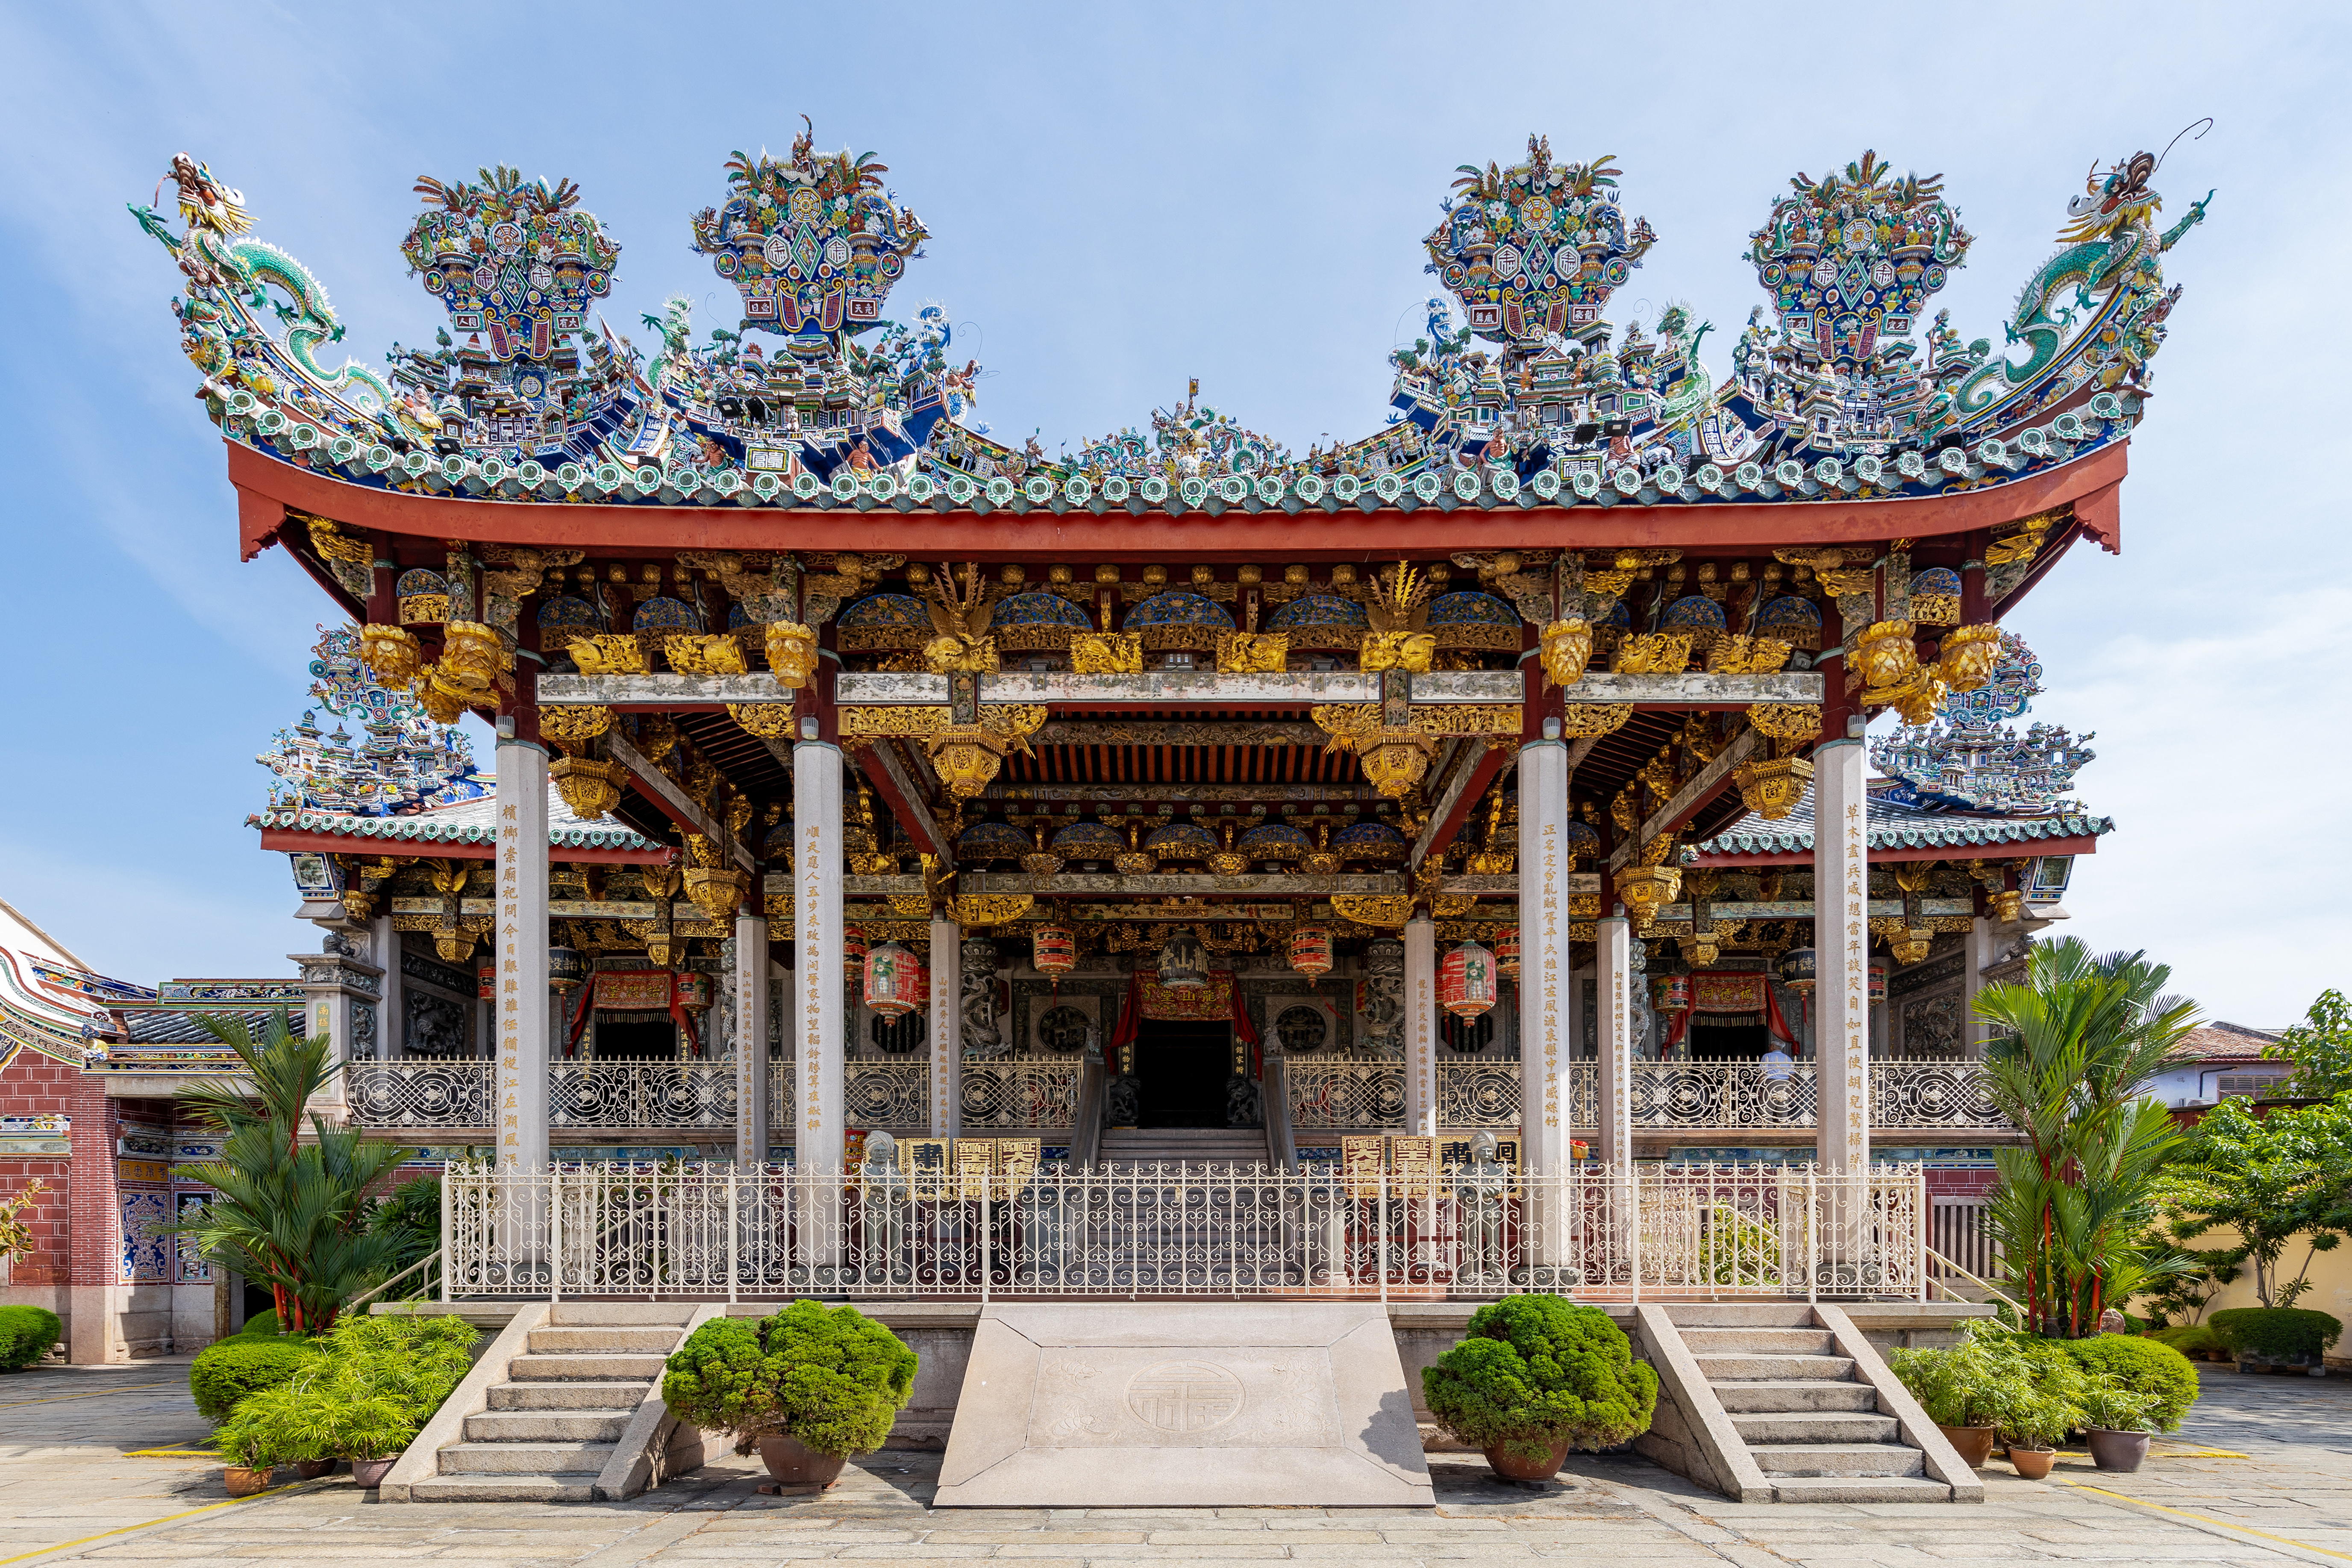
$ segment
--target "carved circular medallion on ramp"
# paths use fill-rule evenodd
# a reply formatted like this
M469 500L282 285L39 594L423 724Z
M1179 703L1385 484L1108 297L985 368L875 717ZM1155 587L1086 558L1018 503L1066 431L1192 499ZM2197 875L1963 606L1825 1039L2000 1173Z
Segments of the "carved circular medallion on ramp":
M1125 1394L1129 1410L1139 1420L1159 1430L1180 1435L1202 1432L1224 1424L1241 1411L1244 1396L1240 1381L1223 1367L1205 1362L1172 1361L1155 1364L1133 1375Z

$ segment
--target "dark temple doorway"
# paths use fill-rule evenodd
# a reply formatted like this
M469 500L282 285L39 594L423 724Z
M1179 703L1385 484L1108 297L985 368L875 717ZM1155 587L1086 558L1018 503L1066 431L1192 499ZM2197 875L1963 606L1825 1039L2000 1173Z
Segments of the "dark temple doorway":
M600 1021L594 1029L593 1053L597 1060L624 1061L675 1061L680 1057L678 1031L676 1023L664 1018L656 1021Z
M1224 1022L1156 1020L1141 1019L1135 1043L1136 1073L1140 1082L1139 1124L1145 1128L1225 1128L1227 1114L1227 1082L1231 1072L1232 1027Z

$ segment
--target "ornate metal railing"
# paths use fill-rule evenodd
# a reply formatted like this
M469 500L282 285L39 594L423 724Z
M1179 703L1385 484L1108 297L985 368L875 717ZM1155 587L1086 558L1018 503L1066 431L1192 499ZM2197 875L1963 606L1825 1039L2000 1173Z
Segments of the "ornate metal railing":
M353 1061L346 1068L344 1086L352 1120L360 1126L373 1128L488 1128L493 1124L494 1062L477 1059L415 1059L397 1061Z
M1521 1124L1522 1085L1519 1062L1508 1061L1446 1061L1437 1063L1438 1126L1450 1130L1482 1127L1517 1128Z
M445 1181L445 1297L655 1295L734 1299L821 1291L860 1297L1421 1297L1487 1298L1524 1290L1574 1291L1582 1301L1676 1297L1924 1297L1927 1193L1919 1166L1885 1166L1842 1177L1799 1166L1605 1168L1516 1177L1499 1166L1407 1174L1173 1166L1108 1174L1049 1166L1024 1176L971 1177L879 1167L856 1175L719 1165L666 1169L653 1163L531 1170L452 1167Z
M1404 1070L1402 1062L1377 1060L1322 1058L1292 1054L1284 1058L1293 1129L1302 1131L1402 1129L1404 1112Z
M735 1067L731 1061L562 1061L550 1066L549 1120L551 1128L731 1128L736 1121L737 1092Z
M929 1124L928 1061L922 1060L856 1061L846 1063L844 1092L844 1108L847 1124L855 1128L919 1132Z
M1082 1061L1074 1056L966 1061L961 1067L960 1113L961 1125L968 1130L1068 1129L1075 1126Z
M2011 1125L1993 1102L1981 1063L1972 1061L1883 1061L1872 1064L1872 1120L1874 1127L1895 1129L1999 1131Z

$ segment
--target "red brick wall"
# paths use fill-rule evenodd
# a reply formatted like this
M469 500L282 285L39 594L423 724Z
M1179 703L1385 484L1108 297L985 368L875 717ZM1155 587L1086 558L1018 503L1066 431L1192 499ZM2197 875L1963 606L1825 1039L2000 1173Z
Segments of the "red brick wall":
M70 1218L74 1239L70 1265L71 1283L78 1285L112 1285L120 1281L121 1218L117 1197L119 1119L99 1075L76 1075L71 1108L74 1161L78 1176L70 1193Z
M70 1186L68 1160L63 1155L0 1156L0 1197L12 1197L36 1178L47 1188L23 1216L35 1236L33 1251L14 1260L9 1274L16 1286L68 1283L70 1260ZM0 1115L26 1116L71 1113L73 1091L80 1076L78 1068L22 1050L0 1072Z

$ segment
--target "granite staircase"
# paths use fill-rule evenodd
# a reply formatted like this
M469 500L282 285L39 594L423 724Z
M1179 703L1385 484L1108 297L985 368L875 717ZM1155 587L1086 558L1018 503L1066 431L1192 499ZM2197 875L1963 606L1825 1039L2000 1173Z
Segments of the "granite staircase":
M460 1440L437 1449L437 1472L414 1481L409 1493L414 1501L590 1501L625 1435L649 1399L656 1399L667 1358L683 1340L696 1304L558 1301L543 1325L529 1329L526 1345L487 1388L487 1408L464 1416Z
M1102 1134L1099 1156L1104 1166L1122 1167L1187 1165L1195 1168L1233 1166L1245 1172L1256 1166L1270 1167L1267 1137L1262 1129L1146 1128L1142 1129L1108 1129Z

